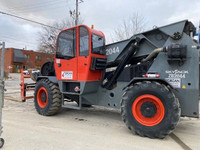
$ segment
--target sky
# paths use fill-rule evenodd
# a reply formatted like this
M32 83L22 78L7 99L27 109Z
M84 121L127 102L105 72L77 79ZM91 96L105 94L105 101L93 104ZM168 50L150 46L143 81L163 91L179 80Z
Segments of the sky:
M200 1L198 0L136 0L83 0L84 2L80 3L79 6L81 17L84 21L84 25L85 24L89 26L94 25L94 28L101 31L105 34L107 41L111 41L111 35L117 27L121 24L124 19L128 19L132 15L136 13L141 15L145 18L146 26L146 30L153 28L153 26L160 26L179 21L186 19L193 22L194 26L198 26L200 21ZM36 21L45 24L50 25L54 22L58 22L64 19L70 19L69 11L75 9L75 0L34 0L0 0L0 11L5 12ZM42 26L15 18L7 15L0 14L0 41L6 41L6 47L23 48L30 50L37 50L40 41L38 40L39 34L42 30Z

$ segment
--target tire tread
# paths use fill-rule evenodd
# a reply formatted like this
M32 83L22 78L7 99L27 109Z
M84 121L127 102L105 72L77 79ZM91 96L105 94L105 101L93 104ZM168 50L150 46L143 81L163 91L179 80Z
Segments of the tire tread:
M133 88L127 88L127 89L123 95L121 102L121 115L122 119L128 128L129 129L133 132L143 137L155 138L159 138L161 139L165 137L167 135L174 130L179 120L181 110L178 98L176 98L174 93L165 85L158 82L152 81L154 82L147 81L149 82L143 81L145 82L140 82L136 83L131 87ZM165 127L165 129L158 133L154 133L150 134L152 132L145 133L142 129L134 128L134 127L131 123L128 118L128 110L127 108L129 100L130 95L137 89L140 88L140 90L146 88L144 87L148 87L154 89L161 89L159 90L163 93L166 93L168 98L172 101L173 105L172 103L173 108L172 108L175 113L173 116L171 124L167 127Z
M40 107L39 109L38 106L36 103L37 100L36 99L37 95L36 97L37 92L36 94L35 92L35 107L38 113L45 116L50 116L54 115L58 113L61 107L61 95L58 85L55 84L51 82L47 79L42 79L36 84L41 84L39 83L45 84L49 87L50 91L48 91L48 95L52 97L51 105L50 103L48 108L45 108L44 112L43 110L42 112ZM37 85L36 86L37 88Z

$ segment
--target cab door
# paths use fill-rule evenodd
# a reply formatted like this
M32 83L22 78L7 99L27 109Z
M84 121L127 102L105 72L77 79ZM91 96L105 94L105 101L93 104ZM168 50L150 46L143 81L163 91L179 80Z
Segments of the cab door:
M77 79L77 67L78 63L77 56L77 41L76 43L77 37L77 27L75 27L61 32L58 37L57 44L56 57L54 63L57 80L67 80L76 81Z
M104 59L105 57L105 55L95 54L96 53L92 51L92 45L94 49L100 46L98 45L96 45L96 47L92 40L92 34L91 29L86 26L82 25L78 27L78 46L77 44L78 50L78 56L77 54L78 61L78 81L100 81L102 77L102 70L98 70L92 69L91 68L93 61L91 61L95 58L100 58Z
M81 81L87 81L88 71L89 73L90 62L89 60L91 59L89 55L90 47L90 34L88 28L84 26L79 26L78 31L78 57L77 55L78 59L78 80Z

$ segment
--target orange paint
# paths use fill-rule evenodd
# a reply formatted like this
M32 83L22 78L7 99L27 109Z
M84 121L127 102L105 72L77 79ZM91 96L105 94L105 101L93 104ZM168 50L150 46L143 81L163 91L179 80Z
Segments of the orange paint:
M100 58L104 58L106 57L105 55L93 54L92 51L92 33L94 33L103 37L105 37L103 33L90 28L84 25L80 25L78 26L64 30L61 32L73 29L76 29L76 57L69 60L61 59L58 60L56 57L54 63L57 79L57 80L70 81L100 81L102 77L102 71L96 70L92 70L90 69L92 62L92 57ZM79 49L80 45L79 44L79 31L80 27L84 27L88 30L89 34L89 55L87 56L80 56L79 53ZM66 79L62 78L62 71L72 71L73 75L73 78L71 79ZM60 61L61 67L58 66L59 63L56 61Z
M48 102L48 94L47 90L43 87L40 87L37 93L37 100L39 107L44 108L47 106ZM42 100L42 94L45 94L46 95L46 99L44 103Z
M141 124L145 126L154 126L158 124L163 120L165 113L165 109L163 104L160 99L155 96L148 94L144 94L146 95L142 95L138 97L137 98L134 102L132 106L132 111L133 115L136 120L137 121ZM146 103L144 102L149 102L153 103L156 107L156 113L153 117L149 118L146 117L142 115L141 110L140 110L143 103Z

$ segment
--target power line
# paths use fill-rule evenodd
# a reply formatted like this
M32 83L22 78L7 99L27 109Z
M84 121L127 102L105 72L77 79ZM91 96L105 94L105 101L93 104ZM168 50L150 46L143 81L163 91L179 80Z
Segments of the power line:
M54 3L52 4L56 3L60 3L66 1L64 0L57 1L53 0L52 1L48 1L42 2L41 1L37 2L33 1L35 2L32 4L30 3L26 4L28 3L24 4L16 5L14 7L10 7L10 6L8 7L15 9L21 9L25 8L29 9L29 7L34 7L41 6L46 7L44 6L51 4L49 5L53 5L50 3Z
M9 39L22 42L24 43L28 43L34 45L38 44L38 43L31 41L32 42L27 41L29 42L25 41L23 41L15 38L3 35L4 36L0 35L0 39L1 37L4 38Z
M28 46L34 48L37 46L35 45L33 45L29 43L25 43L20 41L13 40L11 38L11 41L7 40L3 40L3 39L4 38L0 39L1 41L5 41L7 43L13 44L13 41L14 41L19 44L16 45L21 45L22 47L25 46ZM22 45L23 45L23 46L22 46Z
M27 11L24 11L14 10L8 7L6 8L4 9L6 10L3 9L2 11L6 11L6 12L11 13L17 15L19 15L24 16L22 15L27 14ZM42 22L48 23L50 21L44 18L41 18L34 15L34 18ZM38 11L37 10L37 12L38 12Z
M15 42L20 43L26 45L27 45L27 44L32 46L36 46L37 45L29 42L21 41L16 39L3 37L0 37L0 39L4 39L5 42L15 41ZM12 43L13 43L14 42L12 42Z
M35 10L36 8L36 11L39 7L39 9L43 9L46 10L45 6L46 7L51 7L49 6L53 7L58 5L62 5L63 7L63 3L60 3L56 1L55 0L52 4L48 3L46 3L42 5L31 5L30 7L30 5L26 7L18 7L20 8L13 7L9 7L9 8L17 10L15 9L24 11L25 9L25 11L28 10ZM63 2L65 1L60 1Z
M41 25L41 26L45 26L51 28L53 28L60 31L61 30L63 30L52 26L47 25L36 21L24 18L16 15L12 14L6 12L0 11L1 14L10 16L20 19L30 22Z
M21 4L16 6L8 6L4 7L7 9L1 11L3 11L13 14L22 16L23 18L24 14L27 14L27 12L32 14L33 13L43 12L47 10L48 9L53 9L54 13L55 14L60 13L59 11L55 11L57 7L60 11L61 9L59 8L63 8L70 5L75 2L67 0L52 1L54 0L49 0L45 2L38 2ZM49 22L50 21L44 18L40 18L36 16L34 16L39 22L43 22L43 24L48 24Z
M60 1L48 1L44 3L44 2L42 3L40 2L40 3L34 3L34 4L32 4L30 3L30 4L26 4L27 6L24 6L24 4L23 5L20 5L20 7L19 6L18 7L10 7L10 6L8 6L6 8L8 8L9 10L11 10L11 12L9 11L9 13L12 13L12 10L14 12L15 15L15 12L22 12L20 13L21 16L22 14L26 14L27 12L32 13L32 12L35 13L35 12L38 13L38 12L43 12L46 11L47 9L50 9L54 11L54 14L61 13L59 12L61 10L64 10L60 8L65 8L67 6L67 4L66 4L68 2L68 5L71 5L72 4L72 2L69 2L65 0L60 0ZM59 10L59 11L55 11L56 9ZM43 19L39 19L39 20L44 20L44 18ZM65 1L66 3L64 3ZM40 4L39 6L38 4ZM46 20L45 22L47 22ZM44 21L41 21L44 22ZM71 3L69 4L69 3ZM34 17L35 18L35 16ZM7 11L8 12L8 11Z

